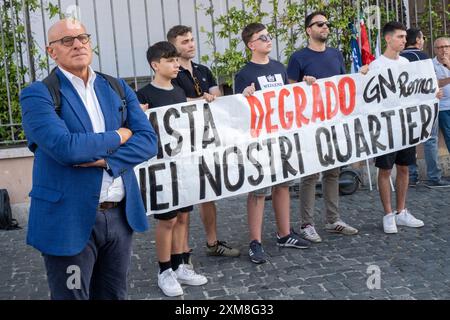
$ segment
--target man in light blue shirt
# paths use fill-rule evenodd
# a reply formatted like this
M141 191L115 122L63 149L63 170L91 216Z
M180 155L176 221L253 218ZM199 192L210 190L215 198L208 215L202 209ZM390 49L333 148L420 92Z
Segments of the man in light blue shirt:
M448 151L450 152L450 38L441 37L435 40L434 45L436 56L433 60L434 67L439 84L443 91L443 97L440 101L439 118L439 126L442 131Z

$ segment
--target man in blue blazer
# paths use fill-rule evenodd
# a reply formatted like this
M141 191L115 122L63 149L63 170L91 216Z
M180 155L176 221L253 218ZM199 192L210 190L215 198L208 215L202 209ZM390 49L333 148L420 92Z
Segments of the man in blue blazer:
M59 80L61 106L57 113L51 94L45 84L37 81L23 90L20 97L24 128L30 148L35 153L27 242L43 254L52 299L125 299L127 294L127 275L130 263L133 231L142 232L148 229L148 223L133 167L153 157L157 152L157 137L147 118L141 109L135 94L123 80L118 80L125 92L126 108L121 108L123 102L106 79L91 69L92 51L89 34L81 23L72 19L57 21L49 30L47 51L57 65L56 74Z

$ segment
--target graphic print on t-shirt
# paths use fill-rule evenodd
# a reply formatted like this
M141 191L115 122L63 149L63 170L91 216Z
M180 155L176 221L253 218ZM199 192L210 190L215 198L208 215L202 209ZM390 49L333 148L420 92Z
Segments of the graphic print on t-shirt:
M260 86L262 90L270 88L274 88L279 87L284 85L284 83L283 78L281 74L274 74L276 75L261 76L257 78Z

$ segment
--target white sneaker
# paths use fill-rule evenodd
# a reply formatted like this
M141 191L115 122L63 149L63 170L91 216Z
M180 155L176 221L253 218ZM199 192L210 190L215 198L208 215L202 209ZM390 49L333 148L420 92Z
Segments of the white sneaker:
M158 285L165 295L171 297L183 295L183 290L180 284L177 280L177 277L174 271L170 268L163 272L158 274Z
M175 272L177 279L180 284L192 285L193 286L198 286L206 284L208 281L206 277L202 275L198 274L189 266L185 264L181 264Z
M396 215L395 220L396 220L396 224L400 226L405 226L412 227L416 228L424 226L424 222L422 220L416 219L405 207L400 213Z
M395 213L391 213L386 215L383 217L383 224L384 232L388 234L397 233L396 219L396 215Z
M305 239L312 242L318 243L322 241L321 237L319 235L316 231L313 225L308 225L304 228L301 228L300 231L300 236Z

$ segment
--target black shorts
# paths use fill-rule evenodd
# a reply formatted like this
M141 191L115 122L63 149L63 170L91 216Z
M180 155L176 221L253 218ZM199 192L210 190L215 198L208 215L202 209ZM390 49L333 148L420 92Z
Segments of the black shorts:
M184 207L177 210L166 212L167 213L155 214L153 215L155 219L160 220L170 220L174 218L179 214L177 213L187 213L192 211L193 210L193 206L187 206L189 207Z
M375 161L375 167L382 169L389 170L393 168L394 164L404 166L408 166L416 163L416 146L408 148L402 150L390 153L376 158Z

